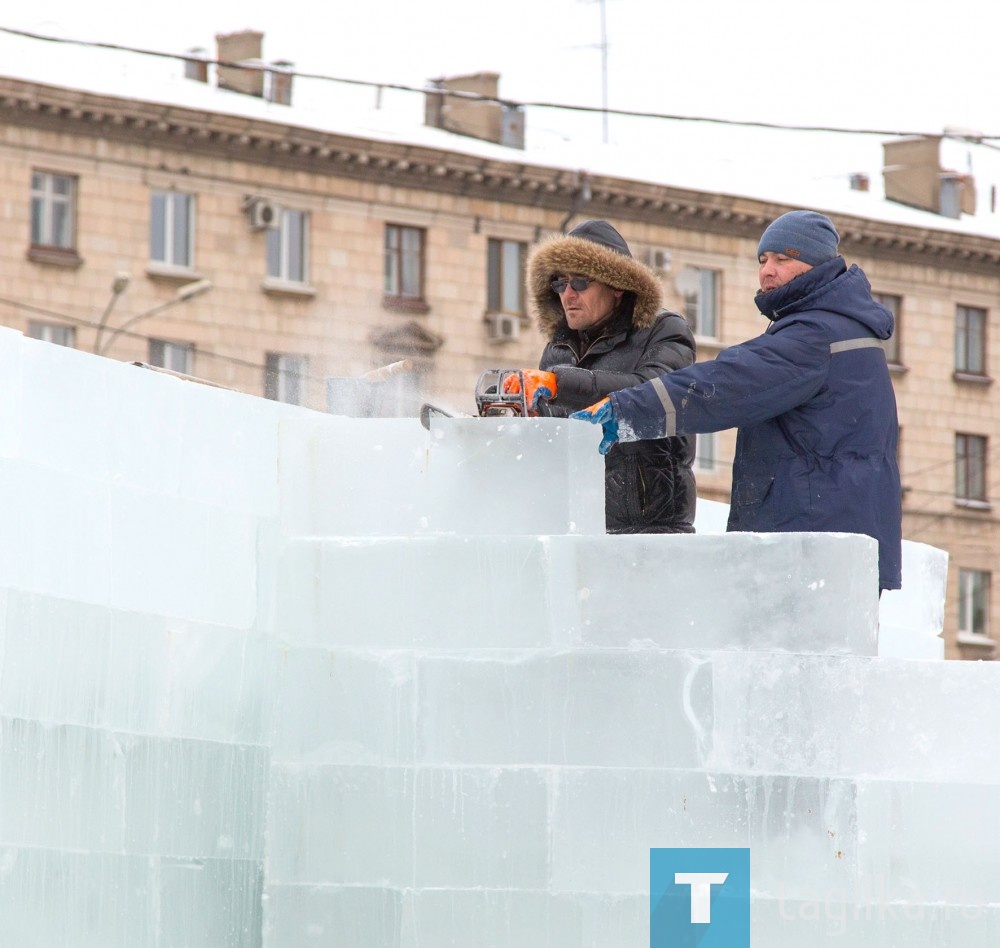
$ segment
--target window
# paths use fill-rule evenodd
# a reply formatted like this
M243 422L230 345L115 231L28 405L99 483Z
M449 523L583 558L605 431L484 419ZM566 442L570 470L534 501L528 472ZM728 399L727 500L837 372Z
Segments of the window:
M985 436L957 433L955 443L955 457L956 463L955 492L957 500L984 504L987 503L986 488L986 468L987 464L986 449L987 444Z
M697 434L696 445L695 470L704 473L714 473L716 469L717 447L717 432Z
M76 179L72 176L36 171L32 175L31 204L31 246L71 250L75 248L75 217Z
M172 342L158 339L149 339L149 364L184 374L191 374L193 366L193 358L194 346L189 343Z
M32 338L68 347L76 348L75 328L61 325L34 321L29 321L27 329L27 335Z
M303 356L269 353L266 357L265 380L265 397L282 402L299 405L303 404L305 379L307 374L307 359Z
M894 328L892 336L883 342L883 346L888 364L896 366L902 366L900 339L901 324L900 326L901 297L892 294L878 293L873 292L872 297L892 312L894 320Z
M308 232L309 216L306 212L284 208L279 213L278 226L267 230L266 239L267 275L272 278L293 283L305 283L308 270Z
M424 236L424 231L419 228L387 224L385 232L384 291L387 296L415 300L423 300Z
M980 308L958 305L956 311L955 336L955 372L976 375L985 375L986 329L986 311Z
M684 313L695 335L707 338L718 338L718 295L719 275L718 271L698 268L687 268L678 275L677 286L684 300Z
M194 200L192 195L171 191L153 191L151 195L150 222L150 260L177 268L190 268L193 264L193 242Z
M986 571L959 569L958 632L960 636L970 636L987 637L989 633L989 591L991 574Z
M488 242L488 311L493 312L502 312L520 315L524 313L524 267L527 251L527 244L511 240L491 239Z

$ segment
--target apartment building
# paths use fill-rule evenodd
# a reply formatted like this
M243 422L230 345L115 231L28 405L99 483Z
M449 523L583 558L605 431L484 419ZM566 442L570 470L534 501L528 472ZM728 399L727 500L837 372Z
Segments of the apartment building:
M424 400L472 413L474 381L485 368L535 365L542 343L526 313L522 269L532 244L585 218L608 218L620 228L636 254L662 274L667 305L687 315L703 360L763 329L754 305L757 237L770 220L796 204L792 199L695 188L534 157L526 147L524 111L496 100L498 76L487 74L438 80L424 96L424 127L404 133L380 134L311 123L294 109L296 76L289 62L263 63L260 33L221 34L215 56L170 64L185 95L149 95L16 74L0 75L0 323L47 341L168 370L255 395L341 412L344 383L405 359L411 368L369 388L365 412L414 416ZM1000 530L992 502L1000 481L992 458L1000 412L990 386L1000 355L995 325L1000 305L1000 232L955 225L974 218L990 185L942 164L942 140L886 142L885 197L865 199L867 179L859 174L842 184L853 200L841 210L823 205L842 233L842 253L867 272L879 297L897 313L897 332L887 348L899 403L905 537L946 549L951 557L945 624L949 658L993 659L1000 620ZM734 432L699 437L697 472L701 496L727 501Z

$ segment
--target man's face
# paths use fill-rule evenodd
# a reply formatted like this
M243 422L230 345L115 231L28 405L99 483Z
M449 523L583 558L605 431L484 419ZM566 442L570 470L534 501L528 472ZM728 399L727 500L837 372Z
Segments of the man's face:
M623 294L623 290L616 290L605 284L591 280L585 290L577 291L569 283L570 279L580 276L572 274L557 274L554 279L566 282L566 287L559 297L565 313L568 326L575 331L587 330L600 323L611 314L617 302Z
M811 265L782 254L768 251L762 254L759 259L759 268L758 275L760 288L764 293L784 285L794 278L811 269Z

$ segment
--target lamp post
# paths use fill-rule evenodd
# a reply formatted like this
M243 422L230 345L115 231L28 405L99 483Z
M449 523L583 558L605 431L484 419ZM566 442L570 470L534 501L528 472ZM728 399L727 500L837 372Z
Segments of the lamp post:
M101 338L104 327L103 320L98 329L98 339L95 345L95 351L99 354L104 355L117 337L140 321L158 314L171 307L192 299L212 289L213 283L206 278L178 287L174 297L126 320L122 325L118 327L102 342ZM110 302L105 312L110 312Z
M121 271L115 275L112 285L112 293L98 322L93 350L97 354L100 350L100 344L111 312L119 298L128 286L130 281L130 276L127 272Z

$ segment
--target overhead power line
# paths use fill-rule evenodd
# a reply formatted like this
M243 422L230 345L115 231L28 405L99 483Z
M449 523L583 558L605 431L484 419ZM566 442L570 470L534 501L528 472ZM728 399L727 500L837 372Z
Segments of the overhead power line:
M740 120L613 108L602 106L583 106L537 100L518 100L458 90L444 90L439 87L413 86L398 83L382 82L283 69L282 74L300 78L332 82L377 90L389 90L420 94L433 94L484 102L490 102L513 108L547 109L588 114L613 115L624 117L789 131L817 132L888 137L933 137L942 133L916 130L843 127ZM274 69L265 63L230 62L111 43L50 36L1 26L0 32L40 41L122 52L171 60L267 72ZM985 144L1000 140L1000 135L974 133L960 137Z

